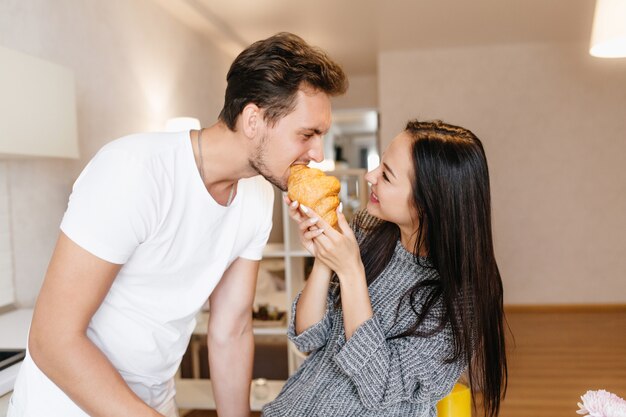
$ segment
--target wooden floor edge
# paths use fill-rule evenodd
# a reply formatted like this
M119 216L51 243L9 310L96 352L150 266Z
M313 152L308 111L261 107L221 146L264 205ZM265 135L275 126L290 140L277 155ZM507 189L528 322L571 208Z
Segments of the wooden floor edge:
M626 312L626 304L544 304L540 305L520 304L511 304L503 306L506 313L548 313L583 312Z

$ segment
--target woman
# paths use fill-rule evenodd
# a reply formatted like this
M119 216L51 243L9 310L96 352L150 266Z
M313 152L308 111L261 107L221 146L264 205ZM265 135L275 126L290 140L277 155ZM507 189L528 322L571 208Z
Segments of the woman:
M437 416L436 403L448 393L467 367L470 386L481 389L485 416L496 417L506 388L507 370L505 352L501 279L494 256L491 227L489 179L485 154L480 140L469 130L438 121L426 122L411 121L389 146L378 168L366 175L373 191L366 210L357 214L350 228L342 214L338 214L340 231L333 229L309 208L287 200L291 217L299 223L302 243L316 258L304 289L294 302L288 335L299 349L311 353L299 370L290 378L277 398L263 408L263 416Z

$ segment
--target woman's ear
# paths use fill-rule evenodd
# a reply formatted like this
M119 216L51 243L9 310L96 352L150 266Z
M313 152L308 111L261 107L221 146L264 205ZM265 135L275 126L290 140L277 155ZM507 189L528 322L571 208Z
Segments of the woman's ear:
M242 130L245 136L251 139L257 136L259 132L259 129L262 129L263 119L262 120L261 109L257 105L253 103L248 103L244 108L241 114Z

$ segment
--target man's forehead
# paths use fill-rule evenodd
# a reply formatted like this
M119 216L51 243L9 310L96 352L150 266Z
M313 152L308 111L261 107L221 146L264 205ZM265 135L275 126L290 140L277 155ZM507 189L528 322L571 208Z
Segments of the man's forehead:
M330 128L331 120L331 110L330 99L326 93L316 90L308 90L299 89L296 95L293 108L289 113L278 119L276 125L288 124L300 131L306 131L311 133L322 134L327 133Z

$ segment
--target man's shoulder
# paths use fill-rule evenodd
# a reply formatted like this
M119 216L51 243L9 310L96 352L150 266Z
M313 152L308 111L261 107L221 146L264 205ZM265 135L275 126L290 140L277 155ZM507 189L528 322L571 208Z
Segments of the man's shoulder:
M113 140L102 147L94 157L90 163L97 161L117 169L124 169L124 167L131 167L131 169L142 169L154 176L161 177L167 173L183 169L192 152L191 145L184 140L186 132L154 132L150 133L138 133L129 135Z
M124 136L114 140L108 143L102 147L100 152L117 151L140 155L146 155L157 154L162 152L171 150L184 144L182 139L185 132L150 132L146 133L137 133Z

